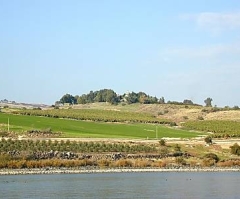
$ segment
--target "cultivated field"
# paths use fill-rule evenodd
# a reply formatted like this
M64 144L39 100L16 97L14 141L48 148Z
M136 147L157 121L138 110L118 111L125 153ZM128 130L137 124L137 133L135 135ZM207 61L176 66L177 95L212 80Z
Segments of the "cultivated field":
M10 121L10 131L15 131L21 134L28 130L39 130L50 129L54 132L61 132L61 137L66 137L101 138L133 138L152 139L165 137L176 138L189 138L201 136L207 133L193 132L169 127L157 124L130 123L115 123L97 122L76 120L68 119L54 118L34 116L22 115L17 115L0 113L0 123L3 125L0 128L7 130L8 117Z

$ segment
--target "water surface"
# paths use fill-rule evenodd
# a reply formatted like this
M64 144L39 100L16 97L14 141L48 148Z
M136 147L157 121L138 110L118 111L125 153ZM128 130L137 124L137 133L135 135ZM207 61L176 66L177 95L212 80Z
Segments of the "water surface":
M160 198L171 199L176 198L180 199L193 198L197 199L200 198L223 199L240 198L240 190L239 186L240 182L240 172L155 172L153 173L105 173L83 174L63 174L41 175L18 175L0 176L0 190L1 198L20 198L24 199L29 198L33 199L52 198L127 198Z

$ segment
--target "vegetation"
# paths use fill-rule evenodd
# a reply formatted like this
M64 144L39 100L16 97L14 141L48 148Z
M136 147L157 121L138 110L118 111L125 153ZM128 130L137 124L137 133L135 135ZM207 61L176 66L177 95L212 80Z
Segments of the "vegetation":
M90 153L95 152L99 153L106 152L115 152L138 153L148 153L157 152L156 147L149 145L139 144L135 145L127 143L121 143L87 142L70 142L69 140L65 141L50 141L52 140L47 141L43 140L43 141L36 140L38 141L28 140L15 140L9 139L7 140L3 139L0 143L0 153L15 151L22 152L30 152L30 154L35 151L39 152L43 152L56 151L61 152L70 151L76 153Z
M16 115L0 113L0 123L5 124L2 126L0 126L0 129L7 131L7 125L8 117L10 120L10 131L18 132L23 133L29 130L42 130L50 128L52 132L57 133L61 132L61 137L84 137L107 138L147 138L151 139L156 138L156 125L151 124L129 123L111 123L95 122L83 121L68 119L53 118L45 117L41 117L25 115ZM198 133L175 129L160 125L157 125L158 134L158 138L167 137L173 137L188 138L195 137L203 133Z
M15 113L19 113L24 115L39 116L58 118L63 118L79 120L83 120L99 122L127 122L142 123L146 123L167 124L171 124L172 122L166 119L161 119L157 118L150 114L143 113L127 112L108 110L101 110L83 109L79 110L65 109L56 109L52 110L23 110L19 112L15 112Z
M211 120L207 121L206 120L202 121L188 121L183 124L183 125L186 129L190 129L200 131L207 132L211 132L214 134L210 135L215 138L221 138L236 137L240 137L240 122L232 121L227 121Z
M240 154L240 147L236 142L234 145L230 147L231 151L232 154L237 155L239 156Z
M63 103L76 104L77 103L77 99L73 96L69 94L66 94L60 99L59 103L65 104Z
M204 138L204 141L208 144L212 144L212 138L209 136L208 136Z
M105 89L80 96L73 96L69 94L64 95L58 103L47 110L40 110L46 107L36 107L31 110L25 108L20 110L20 108L13 113L14 108L3 108L0 114L0 135L3 139L0 142L0 168L32 168L55 167L79 167L83 166L104 167L184 167L190 166L194 167L203 166L240 166L240 146L236 143L228 149L224 148L212 142L212 138L221 138L240 137L240 122L234 121L223 121L215 120L209 121L208 119L213 117L218 118L219 113L209 114L218 111L239 110L238 105L231 108L227 106L223 108L216 107L212 107L212 98L205 99L206 107L202 108L193 103L191 100L186 99L182 102L168 101L166 104L164 97L158 98L150 96L142 92L136 93L132 92L121 95L117 95L112 89ZM64 139L60 141L48 139L50 137L56 139L60 139L60 137L75 138L138 138L145 139L144 144L133 141L123 142L119 139L118 142L95 142L71 141ZM166 144L166 137L173 138L192 138L203 135L207 136L203 140L210 145L196 143L185 141L189 144L181 144L175 141L168 141ZM239 111L232 111L236 120L239 116ZM65 103L71 104L83 104L75 106L61 106ZM184 127L171 127L176 125L175 121ZM17 140L18 135L23 135L23 140ZM147 139L156 139L156 142L147 141ZM105 102L101 103L85 104L93 102ZM10 127L8 124L8 117L10 122ZM117 103L122 103L116 107ZM35 139L26 140L33 137ZM222 115L226 116L225 111Z
M218 157L224 152L221 149L217 150L213 146L207 149L202 145L197 145L193 148L189 148L187 149L185 145L174 144L170 145L160 146L157 144L125 143L90 142L73 141L65 140L67 141L37 140L22 140L2 139L0 143L0 168L7 168L11 169L24 168L30 168L67 167L84 167L88 166L96 168L97 167L119 167L133 167L131 168L155 167L178 168L179 166L192 167L202 167L217 166L221 167L240 166L240 162L239 159L232 159L222 158ZM235 149L240 147L236 144L231 147L231 152L237 155ZM226 153L226 157L230 156ZM200 154L195 153L199 151Z
M208 99L204 100L204 102L206 105L206 107L212 107L212 98L206 98Z
M60 100L56 102L57 105L61 103L62 104L68 103L69 104L82 104L98 102L107 102L111 104L117 104L120 102L125 102L129 104L137 103L146 104L157 104L155 103L163 104L166 102L165 101L164 97L159 98L151 96L142 91L137 93L135 92L131 92L125 93L121 95L117 95L112 89L101 89L103 90L95 91L91 91L87 94L82 94L80 97L79 95L73 96L69 94L66 94L62 96ZM169 101L166 103L172 104L190 105L194 105L194 104L191 100L185 99L183 102Z
M166 144L165 140L163 139L162 138L159 142L160 146L165 146Z
M90 91L90 93L81 95L82 96L75 96L75 97L69 94L65 94L57 103L62 103L62 104L66 103L73 104L82 104L98 102L107 102L111 104L116 104L120 102L126 102L130 104L133 103L138 103L148 104L157 103L159 102L164 103L164 98L159 99L159 100L155 97L150 96L143 92L136 93L134 92L128 93L121 95L117 95L113 90L109 89L101 89L103 90L95 91Z

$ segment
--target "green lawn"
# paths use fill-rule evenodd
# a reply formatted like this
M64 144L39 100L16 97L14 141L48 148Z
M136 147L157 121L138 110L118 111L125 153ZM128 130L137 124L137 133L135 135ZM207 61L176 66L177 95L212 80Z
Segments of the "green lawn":
M172 137L187 138L196 137L205 133L201 133L191 132L184 130L178 130L159 125L155 125L151 124L138 124L140 123L132 124L106 123L94 122L90 122L84 121L63 119L33 116L17 115L8 114L0 113L0 129L4 129L7 130L8 117L10 121L10 130L20 132L27 130L36 129L44 129L51 128L53 132L63 132L62 137L80 137L103 138L147 138L151 139L156 138L156 128L157 130L158 138L165 137Z

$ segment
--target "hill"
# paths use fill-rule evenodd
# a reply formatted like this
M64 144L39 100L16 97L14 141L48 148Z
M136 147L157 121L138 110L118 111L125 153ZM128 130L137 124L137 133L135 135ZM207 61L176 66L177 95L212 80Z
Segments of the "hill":
M105 110L126 111L131 112L148 113L152 114L159 118L167 119L177 123L185 122L189 120L225 120L240 121L240 110L235 110L228 108L205 107L201 106L189 105L185 105L163 104L142 104L138 103L132 104L124 104L124 103L116 105L112 105L108 103L91 103L87 104L81 104L69 106L74 109L94 109ZM70 108L68 107L62 107L65 108Z

